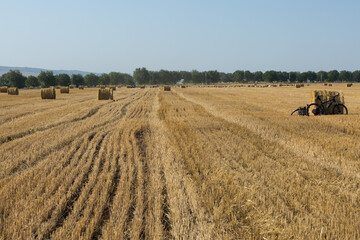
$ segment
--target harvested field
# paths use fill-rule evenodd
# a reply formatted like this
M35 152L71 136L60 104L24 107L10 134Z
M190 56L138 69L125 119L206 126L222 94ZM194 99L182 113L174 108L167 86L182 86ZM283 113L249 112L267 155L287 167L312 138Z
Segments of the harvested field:
M40 100L40 89L23 90L16 98L0 93L0 239L264 239L360 239L360 225L358 219L360 212L359 178L360 136L359 124L360 102L360 85L355 84L349 89L346 84L334 83L331 90L343 92L350 115L342 116L338 115L303 117L289 115L294 108L308 104L311 90L325 90L326 86L320 84L299 88L285 86L273 88L174 88L169 91L159 88L119 88L113 92L113 101L98 101L98 88L72 89L71 95L62 94L52 101Z

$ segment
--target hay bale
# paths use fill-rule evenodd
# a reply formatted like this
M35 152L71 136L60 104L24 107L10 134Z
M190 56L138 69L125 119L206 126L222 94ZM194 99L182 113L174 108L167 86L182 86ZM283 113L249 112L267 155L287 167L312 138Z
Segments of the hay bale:
M107 87L104 85L97 85L97 87L101 89L105 89Z
M327 86L329 84L325 83L324 82L324 86Z
M328 86L332 86L332 84L328 84Z
M145 85L140 85L139 88L144 89L145 89Z
M11 87L13 88L8 88L8 92L7 90L8 94L9 95L19 95L19 91L17 87Z
M69 85L70 90L71 89L74 89L76 87L73 85Z
M34 87L32 86L30 86L29 89L34 89Z
M127 85L127 88L132 88L132 86L131 85Z
M116 91L116 86L115 85L111 85L108 87L114 91Z
M0 87L0 92L3 93L7 93L8 89L8 87L7 86L4 86Z
M164 87L164 91L171 91L171 87L167 85L165 86Z
M297 88L301 88L301 84L295 84L296 89Z
M185 88L185 86L183 85L181 85L181 88Z
M79 85L78 88L80 90L84 90L84 86L83 85Z
M305 86L304 83L301 83L300 86L303 87Z
M56 99L56 92L55 87L51 87L49 88L45 88L41 89L41 99Z
M60 93L63 94L64 93L69 94L69 91L70 87L61 87L60 89Z
M62 87L58 85L54 87L57 89L60 89Z
M347 87L351 87L353 84L352 83L348 83L347 86Z
M317 99L318 95L319 96L322 102L327 101L329 101L331 98L332 97L338 94L340 95L335 98L335 99L337 103L345 104L344 98L344 94L341 92L336 91L320 90L313 90L312 92L311 90L310 99L311 103L315 103L314 102L320 105L320 100ZM327 109L326 114L332 114L333 108L333 106L331 106Z
M113 90L111 88L103 89L100 88L98 92L98 100L113 100Z

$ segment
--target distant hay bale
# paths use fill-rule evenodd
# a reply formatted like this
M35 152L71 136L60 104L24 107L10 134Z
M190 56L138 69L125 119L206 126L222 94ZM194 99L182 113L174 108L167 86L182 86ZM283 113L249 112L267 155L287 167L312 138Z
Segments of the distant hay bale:
M328 86L332 86L332 84L328 84Z
M69 85L70 90L71 89L74 89L75 86L73 85Z
M185 88L185 86L183 85L181 85L181 88Z
M132 86L131 85L127 85L127 88L132 88Z
M139 88L144 89L145 89L145 85L140 85Z
M324 86L327 86L329 84L325 83L324 82Z
M29 89L34 89L34 87L33 86L29 86Z
M113 90L111 88L103 89L100 88L98 92L98 100L113 100Z
M0 87L0 92L3 93L7 93L8 89L8 87L7 86L4 86Z
M84 86L83 85L79 85L78 88L80 90L84 90Z
M303 87L305 86L304 83L301 83L300 86Z
M107 87L104 85L97 85L97 87L101 89L105 89Z
M60 87L60 92L61 94L66 93L64 94L69 94L69 91L70 87Z
M348 87L352 87L353 84L352 83L348 83L347 86Z
M332 97L338 94L340 95L336 97L335 100L338 103L345 104L344 98L344 94L341 92L336 91L320 90L312 90L310 95L310 99L311 103L316 103L320 105L321 103L319 102L321 101L316 98L319 96L322 102L327 101L329 101L331 98ZM331 106L327 109L326 114L332 114L333 108L333 106ZM341 110L342 112L342 109Z
M171 87L167 85L165 86L164 87L164 91L171 91Z
M301 88L301 84L295 84L296 89L297 88Z
M115 85L111 85L108 87L114 91L116 91L116 86Z
M17 87L12 87L7 89L9 90L7 91L8 93L8 95L19 95L19 91Z
M49 88L45 88L41 89L41 99L56 99L56 94L55 87L51 87Z

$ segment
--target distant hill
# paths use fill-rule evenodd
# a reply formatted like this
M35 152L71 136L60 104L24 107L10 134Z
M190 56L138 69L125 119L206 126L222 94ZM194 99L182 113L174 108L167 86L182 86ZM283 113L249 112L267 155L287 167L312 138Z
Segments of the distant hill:
M41 71L53 71L54 74L57 75L55 74L65 73L69 75L76 74L86 75L92 72L88 72L76 70L53 70L38 68L20 67L16 67L0 66L0 76L10 71L11 70L19 70L24 76L28 76L32 75L34 76L38 76ZM94 73L97 74L99 73Z

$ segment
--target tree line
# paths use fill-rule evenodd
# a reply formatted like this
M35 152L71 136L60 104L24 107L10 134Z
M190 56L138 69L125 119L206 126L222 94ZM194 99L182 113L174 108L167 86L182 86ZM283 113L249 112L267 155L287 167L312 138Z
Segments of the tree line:
M259 82L325 82L360 82L360 71L358 70L352 72L344 70L339 72L338 70L313 72L315 71L300 72L270 71L263 72L259 71L254 72L238 70L232 73L219 72L215 70L201 72L196 70L190 71L170 71L166 70L154 71L150 71L145 68L138 68L133 71L133 76L127 73L113 72L108 74L104 73L100 75L91 73L84 76L80 74L62 74L54 75L52 71L42 71L37 77L33 76L24 77L19 70L11 70L0 77L0 86L5 86L22 88L27 87L37 87L61 86L76 85L74 86L85 85L92 87L98 85L120 85L149 84L153 85L164 84L174 84L180 81L184 83L203 84L211 84L221 82L234 82L238 83Z

